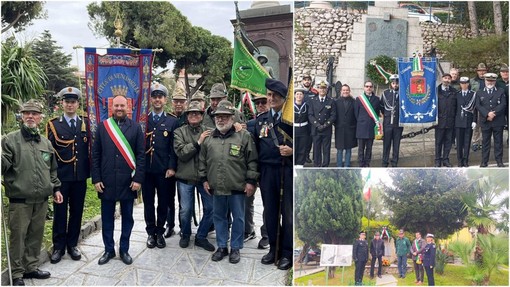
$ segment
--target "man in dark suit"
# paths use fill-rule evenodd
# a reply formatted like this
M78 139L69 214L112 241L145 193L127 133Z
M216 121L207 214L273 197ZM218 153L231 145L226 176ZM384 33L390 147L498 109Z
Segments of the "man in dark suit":
M308 118L311 125L311 133L313 137L313 159L315 167L325 167L329 166L330 160L331 143L332 133L332 126L336 119L336 109L334 100L330 97L327 96L328 83L322 80L319 86L319 96L311 98L308 102L310 107Z
M132 257L128 254L130 236L134 224L133 215L133 203L144 179L145 161L144 136L140 125L127 117L127 98L121 95L115 95L112 103L113 116L102 122L98 126L92 150L92 180L101 202L102 233L105 251L98 262L99 266L106 263L115 256L114 244L114 215L116 202L120 200L122 222L119 253L123 262L128 265L132 263Z
M380 107L380 100L373 92L373 83L370 81L366 81L364 85L364 94L357 97L355 104L355 116L357 121L356 132L356 137L358 140L358 159L360 167L369 167L371 162L373 141L375 137L375 130L376 124L379 125L378 118ZM366 106L362 99L364 95L367 100Z
M383 148L382 167L388 167L389 163L389 157L391 146L392 148L392 152L391 167L397 167L399 156L399 150L402 133L404 128L399 126L399 111L400 107L399 100L399 79L397 74L395 74L390 76L390 88L384 91L381 97L380 105L381 113L384 117L383 126L383 132L384 136L383 141Z
M469 165L468 161L469 159L470 148L473 131L476 127L477 123L477 118L478 112L475 107L476 103L476 97L474 92L468 89L469 85L469 77L460 77L460 90L456 93L457 103L455 121L455 125L457 144L457 153L458 167L468 167Z
M174 219L175 209L174 199L175 197L175 174L177 163L177 157L175 153L173 143L174 135L174 131L178 126L178 121L174 116L164 113L164 107L166 103L168 92L167 88L159 83L156 83L151 86L151 103L152 111L148 116L148 124L145 142L146 166L146 174L142 192L144 203L144 215L148 237L146 244L148 248L164 248L166 244L163 234L165 230L164 226L166 221L168 212L173 213L172 220ZM156 193L158 199L156 212L157 216L155 216L155 197Z
M452 87L450 86L451 80L451 75L446 73L442 77L442 83L437 88L438 108L437 112L438 116L438 123L435 129L435 167L439 167L443 166L448 167L452 166L449 160L449 156L452 145L453 130L455 123L455 113L457 104L456 101L457 100L456 95L457 91Z
M89 143L90 145L88 118L77 116L77 111L80 105L81 91L73 87L66 87L59 92L59 96L62 98L62 103L64 114L49 121L46 127L47 137L51 142L57 156L58 169L57 171L58 177L62 184L61 188L61 192L63 196L63 204L54 204L53 243L53 252L50 258L50 262L54 264L59 262L64 254L66 249L73 260L81 260L81 254L77 247L79 237L81 228L81 223L87 186L86 181L90 176ZM69 221L67 217L69 209Z
M506 99L504 90L501 88L496 88L495 86L497 75L493 73L487 73L484 75L485 81L485 88L477 92L476 97L476 107L480 113L481 118L480 122L482 133L482 161L480 167L487 167L490 155L491 137L494 137L494 148L495 158L498 167L504 167L503 160L503 129L506 123L505 119L506 105Z
M337 150L337 167L350 167L351 161L352 148L357 147L356 130L356 119L354 113L355 100L351 95L350 87L347 84L343 84L341 91L341 96L337 98L335 103L336 109L335 134L335 146ZM343 156L345 151L345 157Z

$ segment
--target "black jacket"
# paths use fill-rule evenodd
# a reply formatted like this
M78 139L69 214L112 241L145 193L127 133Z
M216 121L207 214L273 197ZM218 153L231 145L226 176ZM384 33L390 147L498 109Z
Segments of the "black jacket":
M447 91L442 90L442 85L437 86L438 108L438 123L437 128L454 128L455 124L455 119L457 103L456 104L457 99L456 95L457 91L450 86Z
M349 149L353 148L357 146L356 131L356 118L354 114L355 100L351 97L341 97L336 100L335 104L336 110L335 133L335 149Z
M468 90L465 96L462 95L462 91L458 91L456 95L457 99L457 103L455 121L455 128L471 128L471 124L474 122L477 122L478 111L476 109L476 97L474 91Z
M361 102L360 97L361 96L357 96L355 103L355 107L354 109L357 122L356 133L356 139L375 139L375 133L374 129L375 125L375 121L371 118ZM373 95L369 97L367 97L372 106L374 110L376 115L379 115L380 105L380 100L377 96Z
M371 256L374 257L379 257L384 255L384 243L382 239L377 239L379 240L374 239L371 241L370 252Z
M326 96L322 104L320 100L318 95L307 102L310 108L308 114L309 122L311 125L311 135L332 135L332 126L336 119L336 109L334 100L331 98ZM319 130L319 126L325 127L321 130Z
M152 113L150 113L148 117L148 125L145 139L146 161L146 173L163 174L169 169L173 169L175 172L177 165L177 157L175 153L173 144L174 138L174 132L179 126L178 119L165 113L161 117L157 123L154 122Z
M367 261L368 259L368 244L366 240L356 240L353 245L353 257L354 261Z
M486 87L484 89L476 93L476 107L480 113L481 118L480 121L480 125L481 129L487 129L493 127L498 127L505 126L507 123L505 119L506 107L506 103L507 101L505 95L504 90L500 88L493 88L492 94L488 94ZM487 121L487 116L490 111L494 111L496 114L495 118L491 121Z

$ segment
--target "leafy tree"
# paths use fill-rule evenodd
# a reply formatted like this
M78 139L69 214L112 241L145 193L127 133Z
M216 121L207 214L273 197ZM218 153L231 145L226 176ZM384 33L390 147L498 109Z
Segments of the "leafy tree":
M25 27L31 25L33 20L36 19L46 18L47 16L46 12L42 9L45 3L44 1L1 1L1 8L2 28L1 32L3 33L12 28L17 32L24 30Z
M436 170L414 169L412 170L392 170L388 172L393 182L393 186L385 186L385 192L384 199L388 208L394 213L390 219L391 223L399 228L403 228L407 230L419 230L422 234L431 233L435 234L436 238L445 238L463 227L463 223L467 213L463 206L460 195L456 190L458 183L466 179L465 175L461 172L456 170Z

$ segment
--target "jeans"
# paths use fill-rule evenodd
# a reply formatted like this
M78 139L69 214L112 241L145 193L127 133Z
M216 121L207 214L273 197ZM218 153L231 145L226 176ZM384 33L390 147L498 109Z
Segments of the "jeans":
M351 161L351 157L352 149L337 149L337 167L350 167ZM345 150L345 164L343 161L343 154Z
M398 262L398 271L400 276L404 276L406 275L407 267L407 255L399 255L397 256Z
M181 224L181 231L183 235L191 236L191 221L192 213L194 210L195 194L194 192L196 187L200 194L202 200L203 210L203 215L198 228L196 235L197 238L202 239L206 238L209 230L213 222L213 196L208 194L207 193L201 184L194 185L192 184L187 184L177 180L177 187L180 198L180 205L179 216Z
M213 219L216 231L217 248L227 248L228 234L228 222L229 208L233 218L231 229L231 244L230 242L231 249L242 249L244 241L244 229L245 225L244 221L245 209L245 194L236 194L232 195L213 195Z

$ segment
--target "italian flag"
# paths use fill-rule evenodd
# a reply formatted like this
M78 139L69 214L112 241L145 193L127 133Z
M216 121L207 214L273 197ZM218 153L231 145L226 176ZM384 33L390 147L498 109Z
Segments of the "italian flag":
M370 184L371 170L369 170L366 178L365 179L365 183L363 191L363 196L365 200L365 201L369 201L371 196L371 188Z
M244 104L247 104L250 111L253 114L254 118L256 117L255 106L249 92L244 92L244 93L241 97L241 99L238 105L237 109L242 113L243 111Z

